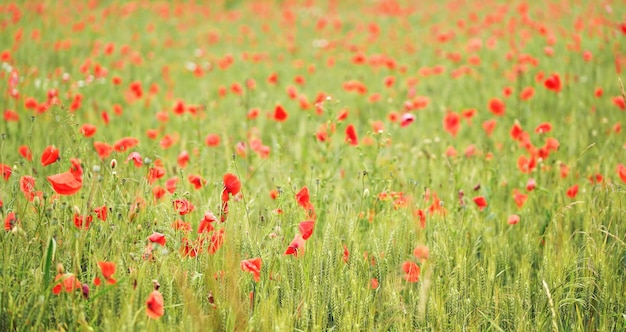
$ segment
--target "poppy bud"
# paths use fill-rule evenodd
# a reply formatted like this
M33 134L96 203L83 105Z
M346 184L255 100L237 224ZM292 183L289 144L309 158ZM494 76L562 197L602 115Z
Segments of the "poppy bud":
M89 293L90 289L88 285L89 284L83 283L81 288L83 297L86 299L89 299Z
M112 159L110 163L111 170L112 169L113 169L117 166L117 162L116 159Z

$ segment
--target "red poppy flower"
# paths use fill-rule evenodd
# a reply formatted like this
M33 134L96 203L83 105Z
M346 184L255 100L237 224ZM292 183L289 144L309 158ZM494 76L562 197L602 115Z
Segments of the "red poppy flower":
M521 100L526 101L530 99L534 96L534 88L531 86L527 86L529 87L525 87L520 93L520 98Z
M274 189L271 189L273 190L270 190L269 194L271 199L276 200L279 195L279 194L278 190Z
M261 111L257 108L252 108L249 112L248 110L247 116L246 114L247 119L251 120L257 118L260 112Z
M136 167L140 167L143 165L143 161L141 155L137 152L133 152L131 153L130 153L126 160L126 164L127 163L132 160L135 166Z
M401 127L406 127L415 121L415 116L411 113L404 113L401 118Z
M75 213L73 217L73 221L75 226L80 229L88 229L90 225L93 220L93 216L90 215L86 216L82 216L76 213Z
M454 137L455 137L460 129L461 119L460 115L454 112L449 112L445 115L443 123L444 128L448 133Z
M568 176L569 172L569 168L566 164L562 163L561 162L560 169L560 177L562 178L566 178Z
M4 120L7 122L15 122L19 121L19 114L12 110L6 110L4 113Z
M214 230L213 224L217 219L214 214L210 211L207 211L200 222L198 228L198 233L210 232Z
M486 132L487 136L491 136L491 135L497 124L496 120L492 119L488 120L486 120L482 125L483 130Z
M304 221L299 224L299 230L301 235L304 240L308 240L312 234L314 229L315 223L315 221L311 220L307 221Z
M223 245L224 241L224 228L222 228L218 231L217 231L212 235L208 249L209 254L214 254Z
M176 191L177 184L179 179L177 177L173 177L169 179L166 182L165 186L167 191L172 194Z
M150 168L150 169L147 176L149 184L153 184L155 180L162 178L165 174L166 173L164 168L160 167L152 167L154 168Z
M510 133L511 138L517 141L522 141L525 133L521 126L518 122L515 122L511 128Z
M196 190L200 189L206 182L203 178L197 175L189 175L188 177L188 181L193 185Z
M349 110L347 109L342 109L338 115L337 118L337 122L340 122L344 120L348 117L349 113Z
M405 274L404 278L406 281L414 283L414 282L418 282L420 273L420 268L418 265L411 261L405 261L402 266L402 268Z
M566 194L569 198L574 199L576 196L578 192L579 186L576 184L572 186L567 190Z
M549 151L553 151L552 152L558 151L560 144L558 140L554 138L550 137L549 136L546 140L544 147L545 148Z
M108 157L114 150L114 148L108 144L107 143L95 141L93 144L95 149L101 160L102 160Z
M192 227L190 223L186 222L182 221L184 220L176 219L172 224L173 229L176 230L181 230L185 232L188 232L192 230Z
M165 246L166 240L165 235L160 233L155 232L147 238L152 243L157 243L161 245L161 246Z
M100 207L96 207L94 210L95 215L96 213L97 218L103 221L106 221L107 217L107 214L108 210L106 205L104 205Z
M275 108L273 115L273 119L279 122L283 122L287 120L288 116L288 114L285 110L281 105L277 105Z
M349 144L353 146L357 146L358 144L358 139L355 128L354 127L352 124L349 124L346 128L345 134L346 136L345 141L349 143Z
M190 159L189 154L187 151L181 151L177 158L177 163L180 168L185 168L187 165Z
M155 289L150 294L146 302L146 312L149 318L154 319L159 319L164 313L164 300L162 295L159 291Z
M222 194L222 201L226 203L229 199L229 195L237 195L240 191L241 187L241 183L237 176L231 173L226 173L223 177L224 188Z
M530 178L532 179L529 179L526 186L526 190L528 191L532 191L534 190L536 186L536 182L534 178Z
M372 278L371 281L371 289L378 289L379 287L379 282L377 278Z
M346 245L347 244L343 244L343 252L342 259L346 264L348 263L350 254Z
M513 192L514 200L519 210L520 209L523 207L523 206L528 197L527 195L520 192L519 191L518 189L514 189Z
M603 93L603 89L599 87L595 89L594 94L596 98L598 98L602 97Z
M302 207L306 209L311 204L310 202L310 198L309 191L307 186L305 186L297 193L296 194L296 200L298 204Z
M11 231L18 221L15 215L15 212L9 212L6 216L4 222L4 227L5 231Z
M478 196L473 199L474 203L478 206L480 211L481 211L487 206L487 202L485 198L482 196Z
M551 131L552 130L552 126L550 123L546 122L545 122L536 127L535 129L535 133L543 134Z
M12 169L11 166L3 164L0 164L0 170L5 181L8 181L9 178L12 173Z
M255 281L258 282L260 281L260 272L262 264L262 259L260 258L253 258L255 259L242 260L241 263L241 267L242 271L252 273Z
M58 174L46 177L56 192L61 195L72 195L76 193L81 189L82 185L82 177L83 171L79 161L73 158L70 161L72 165L68 172Z
M448 146L445 152L445 155L448 157L452 157L450 158L457 156L457 150L452 146Z
M617 171L618 175L623 182L626 183L626 166L622 165L624 164L619 164L617 167Z
M537 163L537 161L535 157L527 158L526 156L522 155L518 158L517 164L519 169L522 173L528 173L532 172L535 168Z
M554 74L548 78L544 81L544 86L548 89L553 91L557 93L561 91L561 82L560 77L558 74Z
M123 152L134 147L138 145L139 143L138 139L137 139L133 137L127 137L120 139L114 144L113 148L118 152Z
M497 98L493 98L491 99L490 99L488 104L488 108L494 115L499 116L503 116L505 112L506 106L504 102Z
M36 194L35 191L35 179L31 176L23 176L20 180L20 189L28 200L31 201L33 200Z
M41 165L45 167L46 166L51 164L59 160L59 151L56 147L52 146L47 146L44 150L41 157Z
M166 190L160 186L158 185L157 185L152 188L153 195L156 200L160 200L166 194Z
M520 220L520 216L515 214L513 214L509 216L507 222L509 225L513 225L517 224Z
M273 85L277 84L278 80L278 76L277 73L273 73L269 75L267 79L268 84L272 84Z
M67 273L65 274L59 274L56 276L54 281L56 284L52 289L53 294L58 295L63 291L69 293L77 289L81 289L81 284L79 280L71 273Z
M182 257L196 257L200 249L201 243L198 243L198 241L193 241L196 243L190 243L190 241L186 238L182 238L182 243L180 248ZM191 226L188 227L191 228Z
M617 97L613 97L612 102L621 110L626 110L626 101L623 96L615 96Z
M428 246L422 245L418 245L420 246L416 246L413 252L413 255L420 260L427 260L429 257L429 250Z
M116 264L113 262L98 262L98 265L102 274L104 278L108 284L112 285L116 283L116 280L111 276L115 273L116 269ZM97 286L101 285L100 284L100 280L97 276L94 280L94 284Z
M284 255L293 255L297 257L298 256L303 254L304 253L304 249L305 241L301 235L300 233L296 233L295 237L289 245Z
M21 156L29 161L32 161L32 155L31 151L29 147L25 145L23 145L19 147L19 152Z
M83 124L80 129L80 132L84 137L89 138L95 135L97 128L95 125L90 124L86 123L88 124Z

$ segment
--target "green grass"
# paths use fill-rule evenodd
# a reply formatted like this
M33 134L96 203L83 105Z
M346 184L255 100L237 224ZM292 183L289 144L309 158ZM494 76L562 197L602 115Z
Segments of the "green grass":
M79 1L43 2L43 13L37 13L38 1L0 5L0 52L7 51L0 75L0 112L16 111L20 121L0 120L0 163L13 169L9 179L0 179L1 219L15 213L19 222L0 234L0 330L247 330L480 331L585 330L612 331L626 329L626 230L625 187L617 166L626 163L624 131L616 130L625 117L613 98L624 95L615 63L624 63L626 12L617 0L602 6L594 1L530 3L527 18L518 11L522 2L479 1L411 6L411 2L398 2L406 14L396 15L392 1L346 1L333 5L320 1L268 2L256 6L244 1L210 2L108 2L91 5ZM528 174L518 169L518 158L530 153L509 134L515 122L528 133L530 144L539 150L551 136L561 143ZM311 218L294 197L306 185L316 214L314 231L297 257L284 254L302 222ZM84 171L82 189L73 196L58 196L45 177L68 171L71 157L80 160ZM223 177L232 172L242 181L241 195L230 199L228 219L221 224ZM79 291L52 293L60 265L90 290L87 298ZM404 128L389 118L392 111L402 116L405 105L417 95L430 98L427 107L411 112L416 120ZM112 144L125 136L139 139L138 146L100 159L93 142ZM155 321L146 315L146 303L155 280L164 299L164 315ZM472 108L478 110L471 120L462 118L456 137L443 128L444 115ZM102 260L116 263L115 284L94 285ZM58 101L39 114L25 105L28 96L43 104L50 89L58 90ZM41 196L29 201L19 188L22 176L32 176ZM60 161L45 167L39 162L43 149L51 144L60 149ZM240 261L261 257L260 282L241 269ZM206 210L218 216L211 234L196 233ZM153 231L166 235L166 246L154 245L151 260L143 257ZM183 256L184 243L208 237L197 257ZM419 282L407 282L402 267L409 260L420 265ZM178 177L177 190L156 200L152 190ZM171 207L174 199L187 199L196 209L182 217ZM352 63L356 53L387 58L382 65ZM494 96L507 104L504 116L493 116L487 105ZM223 228L224 244L213 254L208 253L209 238ZM558 94L544 87L544 80L559 73L563 88ZM354 80L365 83L367 94L345 91L343 83ZM360 144L351 147L344 139L348 124L354 125ZM266 159L249 148L255 138L271 149ZM286 93L290 85L311 104L306 110ZM94 217L88 230L74 226L74 214ZM197 113L174 114L178 100L197 107ZM166 175L152 184L148 180L149 169L162 165ZM276 122L271 116L279 103L290 115L285 122ZM412 255L416 245L427 245L431 256L425 261ZM442 75L421 76L420 67L444 66ZM131 82L140 82L144 94L135 100L128 95ZM523 54L538 60L513 76ZM144 162L140 168L125 162L131 152L139 152ZM79 130L85 122L98 127L94 137L84 137ZM515 188L529 197L519 209L512 195ZM196 191L187 176L200 175L207 183ZM191 232L173 229L172 224L179 219L192 224ZM491 118L498 122L490 137L480 125ZM106 204L108 219L101 222L92 210ZM208 133L221 137L217 148L204 144ZM190 154L189 164L182 168L176 161L182 150ZM537 134L534 128L547 121L554 127L549 133ZM534 97L520 101L519 91L534 86ZM466 48L470 39L479 39L483 46L473 53ZM23 144L32 151L32 162L17 153ZM489 204L481 211L472 199L482 195ZM455 79L451 73L466 65L472 71ZM328 96L317 114L315 101L320 92ZM93 78L96 63L108 71L102 78ZM83 95L80 108L70 111L75 94ZM315 135L325 125L329 138L322 143ZM159 144L167 134L175 140L169 149ZM193 76L191 64L203 66L203 76ZM454 32L448 42L437 41L437 34ZM506 224L512 213L521 216L518 225ZM261 110L257 119L245 117L252 107ZM221 70L220 63L229 54L235 61ZM244 87L241 96L230 91L234 82ZM479 66L466 62L472 54L481 57ZM572 199L565 192L578 184L578 194ZM16 70L20 82L13 87L9 76ZM392 75L396 85L387 89L383 82ZM537 187L528 193L526 183L535 178ZM273 72L279 76L275 86L266 80ZM10 23L16 8L22 13L18 22ZM156 140L146 136L149 129L159 130ZM167 123L156 117L159 111L170 115ZM103 51L110 42L116 47L110 56ZM349 110L346 120L336 120L342 110ZM70 48L54 50L63 41L71 43ZM383 132L375 132L374 121L382 122ZM237 144L244 142L247 153L238 153ZM473 156L464 155L469 145L476 147ZM594 54L590 62L583 59L584 50ZM293 81L298 74L306 80L302 86ZM257 83L254 89L245 88L249 78ZM377 92L381 98L377 103L367 99ZM457 151L456 157L445 154L451 146ZM503 96L504 87L512 88L512 96ZM115 115L113 105L120 105L124 112ZM422 228L418 211L427 213ZM553 48L554 56L546 56L545 46ZM451 60L450 53L459 53L461 61ZM12 88L19 90L18 99L9 95ZM604 89L601 98L593 95L596 88ZM112 77L121 77L121 85L112 84ZM599 183L588 178L603 175ZM344 244L350 255L344 262ZM317 29L321 18L328 24ZM110 115L106 125L101 113Z

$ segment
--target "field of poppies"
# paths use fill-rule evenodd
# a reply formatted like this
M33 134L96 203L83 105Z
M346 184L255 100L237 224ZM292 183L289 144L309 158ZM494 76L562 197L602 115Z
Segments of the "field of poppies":
M526 331L612 331L626 328L626 137L621 125L626 115L626 3L622 0L473 1L327 0L245 1L96 1L61 0L0 3L0 172L0 214L5 226L0 238L0 330L98 330L409 331L419 330Z

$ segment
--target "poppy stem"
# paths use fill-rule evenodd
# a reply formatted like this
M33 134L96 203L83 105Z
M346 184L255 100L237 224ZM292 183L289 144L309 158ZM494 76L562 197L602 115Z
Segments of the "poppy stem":
M254 313L255 302L256 286L256 282L253 281L252 283L253 285L253 289L250 295L251 315L251 317Z
M241 185L240 194L242 198L242 200L244 204L244 209L247 223L251 223L247 201L246 196L244 190L244 186L242 181ZM235 160L234 159L233 163L237 177L242 180L242 177L237 166L237 164Z

